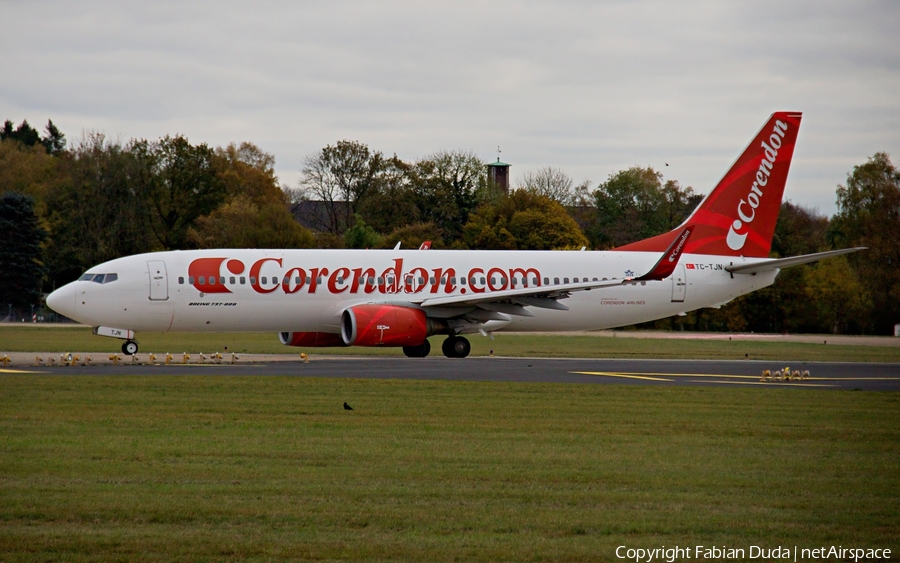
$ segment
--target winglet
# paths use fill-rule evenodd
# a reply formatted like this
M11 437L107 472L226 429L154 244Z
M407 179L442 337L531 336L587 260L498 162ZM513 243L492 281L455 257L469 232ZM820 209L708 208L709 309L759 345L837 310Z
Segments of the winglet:
M431 241L423 241L418 249L419 250L429 250L431 247Z
M670 245L656 264L649 272L635 279L635 281L662 280L670 276L676 268L679 259L684 250L694 228L693 226L686 226Z

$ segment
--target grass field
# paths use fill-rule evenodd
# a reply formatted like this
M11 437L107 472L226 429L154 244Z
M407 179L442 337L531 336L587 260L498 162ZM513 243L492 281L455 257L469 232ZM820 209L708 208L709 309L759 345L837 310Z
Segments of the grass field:
M541 335L496 333L493 340L477 334L469 336L474 356L487 356L492 349L497 356L555 357L741 359L800 361L900 362L900 347L849 345L826 345L790 342L613 338L588 335ZM170 353L221 352L226 345L231 352L243 353L298 354L302 351L323 355L402 355L400 348L290 348L279 343L276 333L144 333L139 335L141 352ZM0 353L16 351L33 352L75 352L110 353L119 351L121 340L92 336L89 327L25 326L0 326ZM440 354L440 345L444 337L431 337L433 353Z
M805 390L393 381L271 377L16 376L0 376L0 559L46 561L362 560L383 561L615 561L615 546L854 546L900 549L900 394ZM344 400L356 409L343 411Z

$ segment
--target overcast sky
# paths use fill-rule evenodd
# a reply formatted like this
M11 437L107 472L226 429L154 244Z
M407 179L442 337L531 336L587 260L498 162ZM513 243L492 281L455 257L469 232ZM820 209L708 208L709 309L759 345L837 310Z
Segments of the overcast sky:
M220 146L249 140L273 155L282 184L297 185L303 157L341 139L358 140L377 150L412 161L446 148L472 151L488 162L496 159L498 145L515 178L545 166L561 167L576 181L602 182L612 173L634 165L651 166L703 194L708 193L774 110L803 111L803 122L785 197L829 215L835 211L835 188L853 167L882 150L900 165L900 1L689 1L301 2L173 2L0 0L0 120L26 120L41 131L49 118L66 134L71 146L87 130L124 140L182 133L193 142Z

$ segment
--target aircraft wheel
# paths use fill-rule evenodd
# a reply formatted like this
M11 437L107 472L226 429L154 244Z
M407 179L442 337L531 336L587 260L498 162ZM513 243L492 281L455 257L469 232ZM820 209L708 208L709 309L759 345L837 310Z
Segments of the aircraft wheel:
M430 352L431 348L430 342L426 339L421 345L415 346L405 346L402 348L404 353L407 357L416 358L422 358L427 357Z
M451 358L464 358L469 355L471 347L469 341L462 337L452 336L447 338L442 345L442 350L445 356Z
M122 350L123 354L131 356L138 352L138 345L134 340L129 340L122 344Z

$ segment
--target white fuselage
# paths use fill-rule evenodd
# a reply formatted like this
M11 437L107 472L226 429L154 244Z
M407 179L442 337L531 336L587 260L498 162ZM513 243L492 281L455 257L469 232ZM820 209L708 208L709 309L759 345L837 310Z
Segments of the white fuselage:
M509 288L563 286L576 282L640 276L654 265L661 255L649 252L582 251L304 250L235 250L161 251L117 259L91 268L83 278L93 274L116 274L115 281L103 283L87 280L73 282L54 292L47 301L53 309L84 324L151 332L210 331L338 332L343 310L365 302L414 306L425 297L484 294ZM512 316L509 321L491 321L487 330L542 331L594 330L628 325L666 317L701 308L721 305L739 296L773 283L778 270L752 275L731 275L725 266L766 260L683 254L674 274L662 281L631 282L625 285L575 292L560 301L569 311L529 307L534 316ZM429 315L442 313L436 308Z

